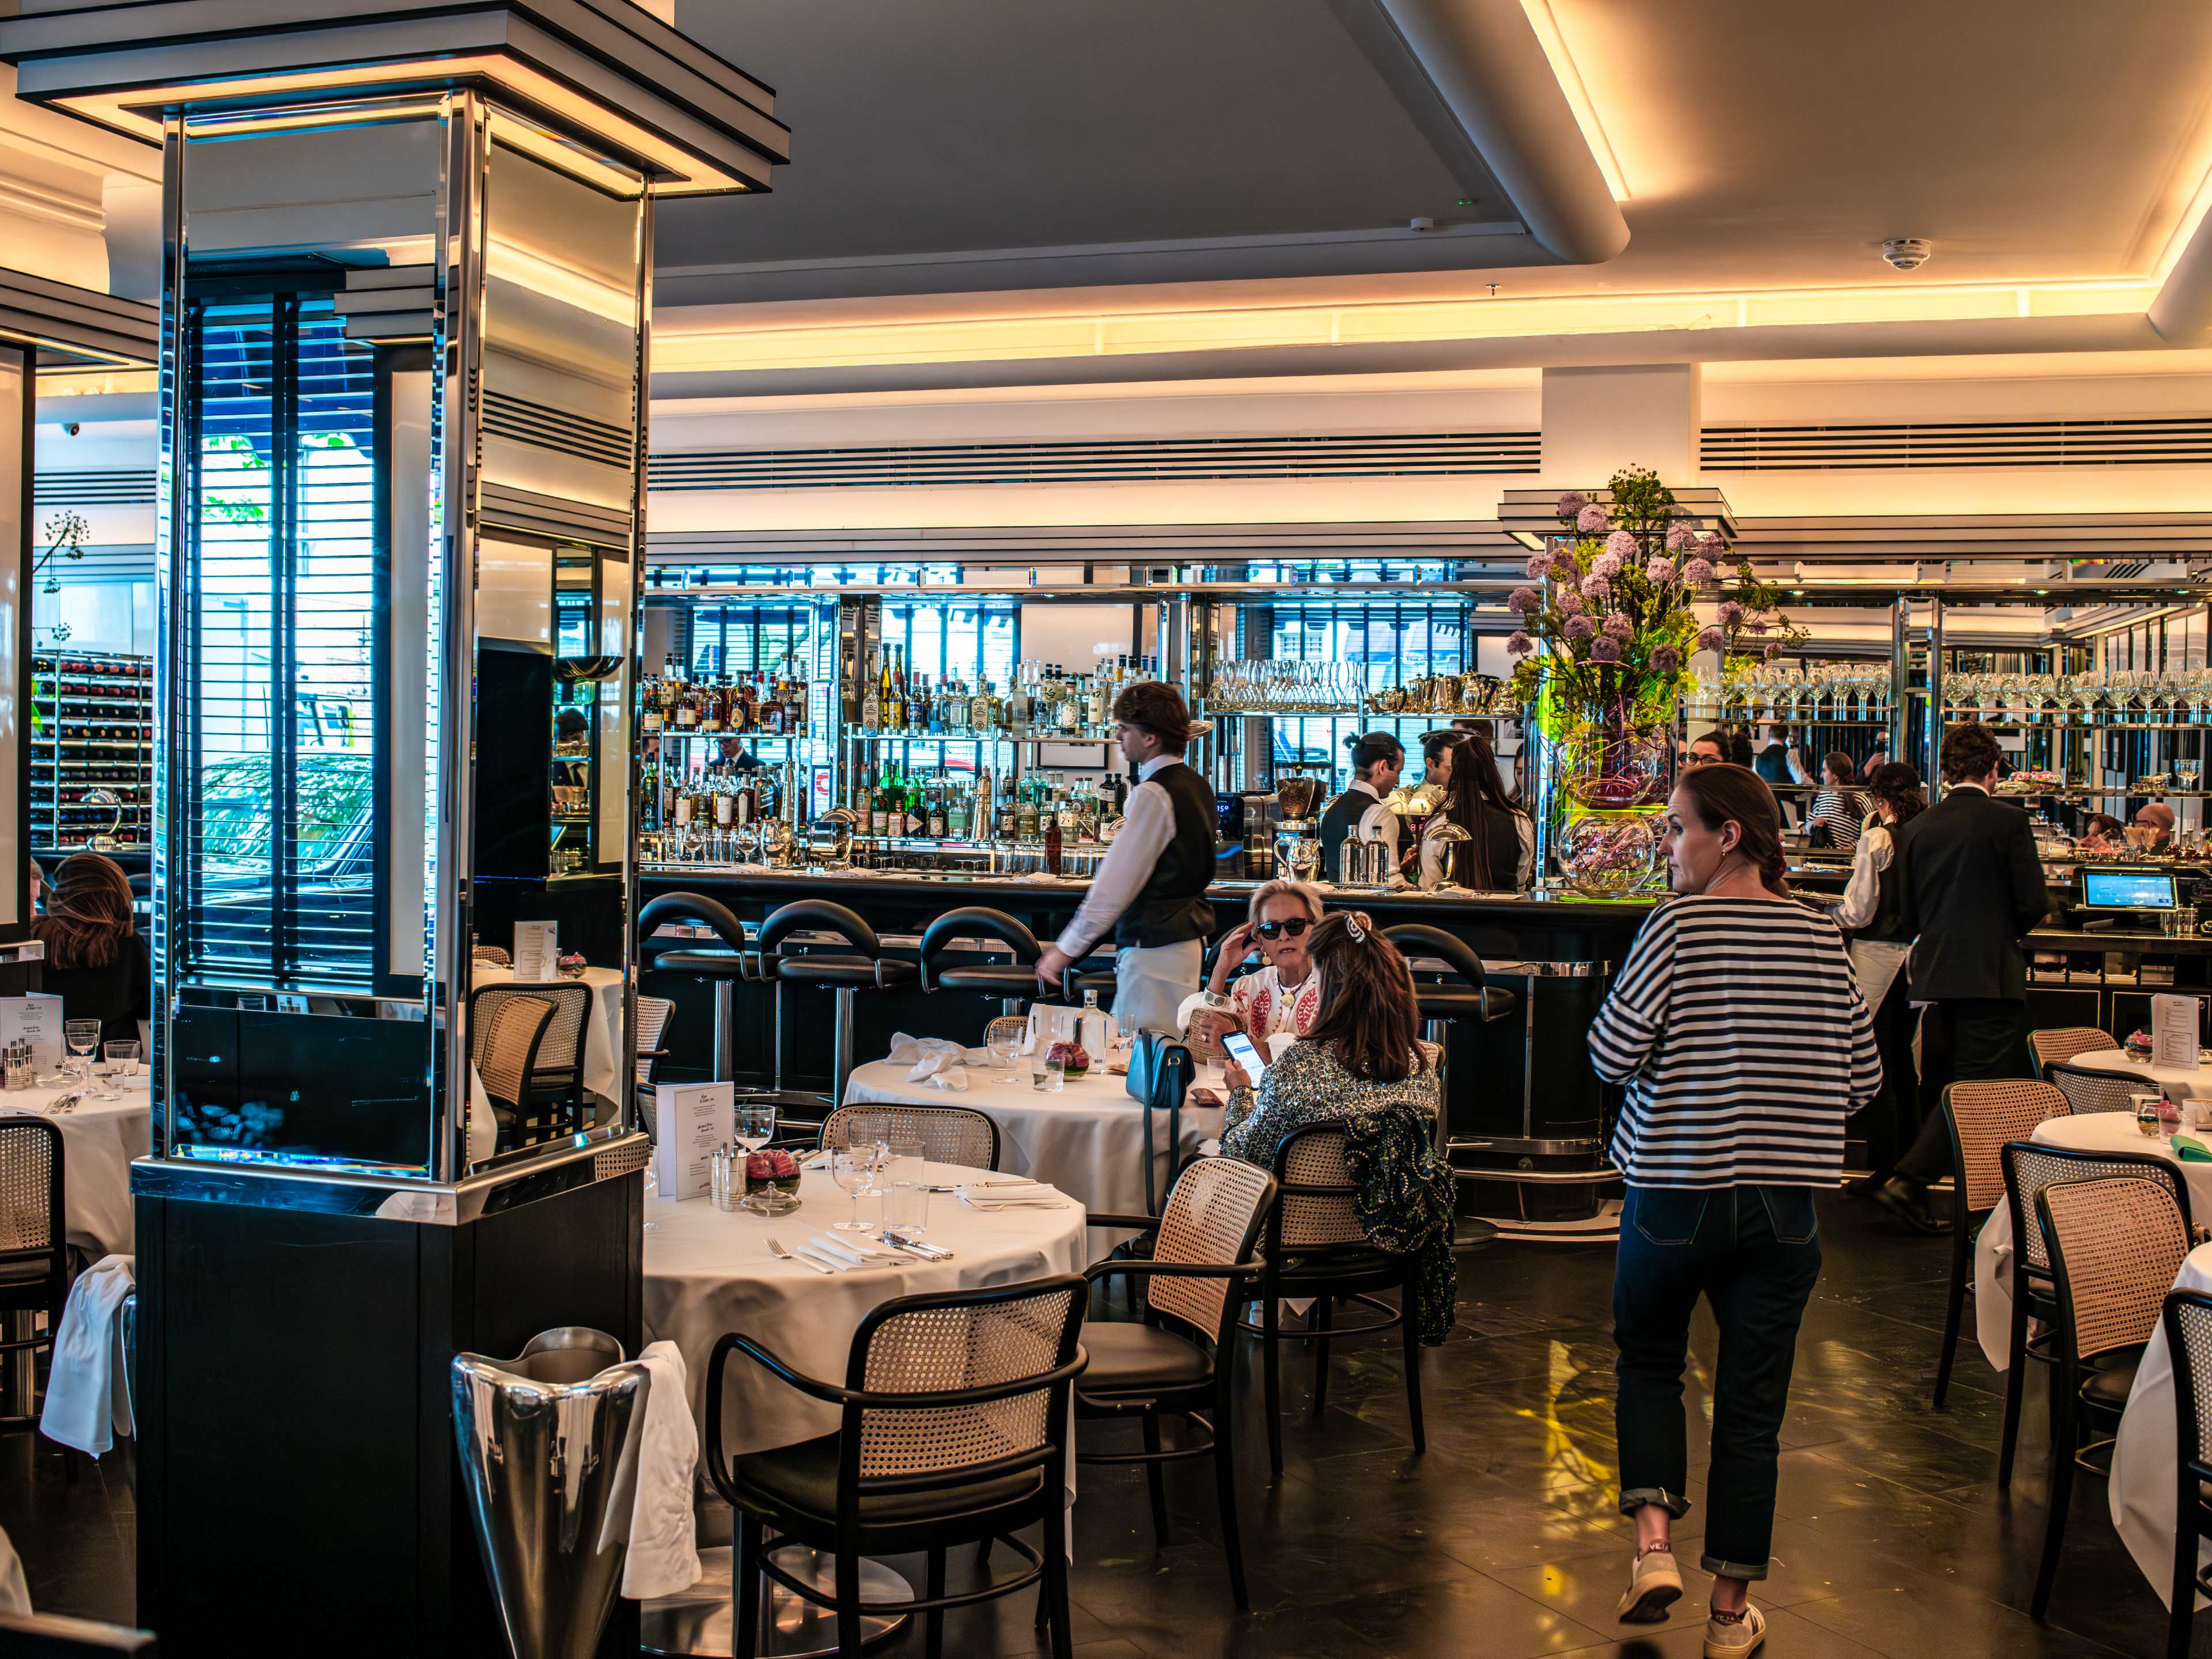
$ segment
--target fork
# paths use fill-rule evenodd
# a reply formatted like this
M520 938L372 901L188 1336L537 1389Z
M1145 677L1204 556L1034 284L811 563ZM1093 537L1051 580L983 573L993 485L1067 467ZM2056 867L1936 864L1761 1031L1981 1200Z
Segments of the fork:
M770 1237L766 1241L772 1253L781 1258L800 1262L823 1274L834 1274L836 1270L807 1256L799 1255L785 1246L777 1238Z

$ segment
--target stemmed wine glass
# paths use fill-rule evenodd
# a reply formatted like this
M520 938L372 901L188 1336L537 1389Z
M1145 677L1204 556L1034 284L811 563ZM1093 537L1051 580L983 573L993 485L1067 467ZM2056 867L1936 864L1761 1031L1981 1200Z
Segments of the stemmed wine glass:
M990 1021L986 1030L985 1045L1003 1073L997 1081L1001 1087L1018 1081L1013 1071L1014 1062L1026 1037L1028 1027L1026 1018L1019 1016L1001 1016Z
M832 1224L836 1230L867 1233L874 1231L860 1217L860 1200L874 1181L877 1165L877 1145L872 1143L854 1142L832 1151L831 1172L835 1183L852 1199L852 1217Z
M91 1057L98 1048L102 1027L99 1019L80 1019L65 1020L64 1030L64 1041L70 1058L66 1071L81 1083L89 1078Z

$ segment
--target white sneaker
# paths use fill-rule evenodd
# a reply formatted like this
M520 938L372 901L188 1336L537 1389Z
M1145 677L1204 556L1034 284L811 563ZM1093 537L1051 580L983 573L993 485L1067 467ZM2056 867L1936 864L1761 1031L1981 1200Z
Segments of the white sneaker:
M1764 1642L1766 1621L1756 1607L1747 1603L1741 1620L1725 1622L1709 1617L1704 1644L1705 1659L1747 1659Z
M1632 1561L1631 1583L1617 1607L1617 1620L1629 1623L1647 1623L1664 1620L1672 1604L1682 1595L1682 1580L1671 1550L1662 1546L1638 1553Z

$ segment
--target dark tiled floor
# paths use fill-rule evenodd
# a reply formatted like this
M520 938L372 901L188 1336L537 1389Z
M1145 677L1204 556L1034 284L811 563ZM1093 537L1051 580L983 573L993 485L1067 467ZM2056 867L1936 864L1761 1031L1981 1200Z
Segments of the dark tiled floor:
M1075 1638L1086 1659L1175 1656L1443 1656L1511 1659L1562 1654L1695 1657L1702 1575L1669 1625L1634 1632L1612 1623L1630 1532L1614 1509L1608 1246L1501 1245L1463 1259L1459 1329L1425 1361L1431 1447L1417 1459L1407 1443L1396 1338L1340 1344L1326 1415L1310 1419L1305 1351L1286 1349L1286 1474L1271 1483L1257 1415L1240 1422L1245 1538L1254 1612L1233 1615L1221 1566L1210 1475L1200 1463L1170 1474L1173 1543L1155 1549L1139 1473L1085 1468L1076 1518ZM1839 1197L1823 1202L1828 1267L1803 1330L1784 1451L1774 1574L1761 1591L1775 1659L1967 1658L2162 1652L2164 1612L2112 1534L2101 1482L2079 1481L2065 1560L2049 1622L2038 1626L2025 1613L2045 1515L2044 1413L2031 1396L2013 1493L1994 1489L2001 1382L1966 1343L1947 1412L1929 1409L1948 1256L1944 1244L1898 1235L1861 1205ZM127 1620L135 1521L128 1485L112 1459L70 1487L60 1455L14 1436L0 1444L0 1519L24 1557L34 1603L46 1610ZM949 1616L948 1654L1012 1656L1035 1650L1030 1597ZM1689 1393L1692 1410L1707 1411L1714 1333L1705 1323L1695 1341ZM921 1654L918 1632L880 1650L896 1659ZM1701 1495L1705 1457L1693 1445L1692 1497ZM1701 1512L1693 1509L1676 1535L1695 1537Z

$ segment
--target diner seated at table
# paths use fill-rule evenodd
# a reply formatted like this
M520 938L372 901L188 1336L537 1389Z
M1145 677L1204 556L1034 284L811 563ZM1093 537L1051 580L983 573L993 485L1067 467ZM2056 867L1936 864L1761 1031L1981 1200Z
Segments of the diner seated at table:
M32 918L31 931L46 947L40 982L45 991L62 996L64 1019L96 1018L101 1022L103 1042L139 1038L139 1022L151 1018L150 966L144 939L136 929L132 896L125 872L112 860L97 854L80 853L63 861L46 890L46 913Z
M1426 1117L1440 1109L1440 1081L1436 1054L1417 1039L1419 1020L1412 975L1402 956L1364 912L1343 912L1326 916L1311 932L1310 956L1318 985L1318 1014L1306 1033L1273 1060L1256 1085L1231 1058L1223 1067L1229 1091L1222 1153L1270 1166L1279 1140L1297 1128L1399 1106Z
M2134 818L2134 827L2143 832L2140 838L2142 851L2151 853L2165 852L2170 847L2178 821L2174 808L2163 803L2152 802L2139 809Z
M2085 817L2076 845L2078 851L2092 854L2115 855L2126 852L2125 827L2118 817L2104 813L2092 813Z
M1322 919L1322 896L1313 884L1278 878L1262 884L1250 896L1247 920L1223 939L1207 987L1182 1003L1177 1015L1187 1040L1203 1058L1219 1059L1221 1036L1232 1030L1244 1030L1263 1050L1277 1034L1302 1035L1312 1024L1318 1008L1318 984L1310 970L1310 930ZM1229 977L1256 949L1266 965L1232 981Z

